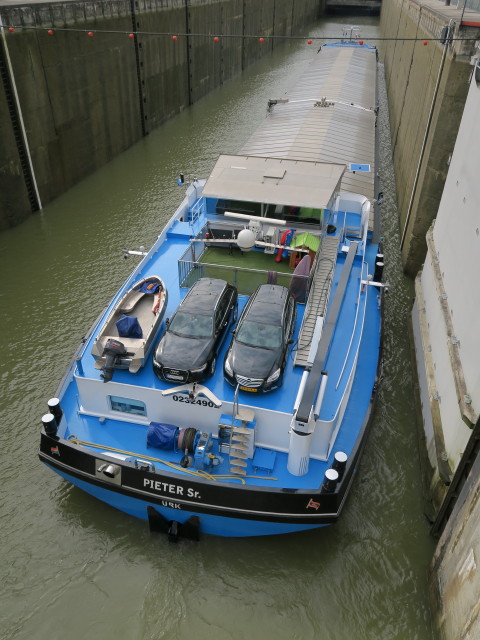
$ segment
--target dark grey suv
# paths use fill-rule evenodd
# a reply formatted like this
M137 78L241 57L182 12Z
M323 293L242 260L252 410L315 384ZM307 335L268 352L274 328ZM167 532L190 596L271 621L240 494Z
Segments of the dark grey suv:
M201 278L192 287L167 325L167 328L154 352L153 359L154 371L161 380L184 383L202 381L215 373L217 353L229 327L236 320L237 300L238 296L236 288L221 279Z
M235 386L239 384L241 390L253 392L273 390L281 385L288 350L295 327L296 311L295 300L287 288L279 285L261 285L251 296L242 313L224 361L224 375L228 382Z

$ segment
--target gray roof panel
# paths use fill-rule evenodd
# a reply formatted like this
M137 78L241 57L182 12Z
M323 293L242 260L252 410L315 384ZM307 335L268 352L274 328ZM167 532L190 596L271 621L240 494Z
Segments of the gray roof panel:
M225 155L221 154L203 189L202 195L206 197L217 197L243 201L316 208L327 208L333 196L338 190L345 168L345 164L286 159L274 157Z

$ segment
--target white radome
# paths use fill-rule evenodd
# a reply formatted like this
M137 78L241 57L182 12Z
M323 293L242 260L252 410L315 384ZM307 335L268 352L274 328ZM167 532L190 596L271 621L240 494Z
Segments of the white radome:
M251 230L247 229L242 229L239 233L237 237L237 244L239 248L243 251L248 251L252 249L255 245L255 241L256 239L255 235Z

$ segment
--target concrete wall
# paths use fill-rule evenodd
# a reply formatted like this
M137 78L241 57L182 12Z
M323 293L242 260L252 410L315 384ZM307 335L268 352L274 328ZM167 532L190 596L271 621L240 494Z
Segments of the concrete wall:
M298 35L321 16L324 0L189 0L107 0L82 2L67 1L0 7L3 25L16 27L14 33L5 29L0 48L0 67L3 83L15 82L32 162L27 169L20 156L24 150L15 118L12 126L12 97L6 88L0 98L0 230L19 223L31 213L32 188L24 174L33 173L43 205L113 158L171 117L237 74L282 41L272 36ZM7 56L11 59L11 74L8 69ZM220 40L214 43L213 36L218 34ZM266 38L263 44L258 41L259 36ZM174 42L171 34L179 34Z
M136 7L134 19L138 34L136 39L140 85L138 89L142 102L144 126L144 134L156 128L172 116L185 108L193 101L189 89L189 37L179 35L177 40L173 42L172 37L159 35L149 35L149 33L160 33L183 34L187 33L187 15L183 3L157 3L146 0L135 1Z
M480 554L480 465L478 459L460 496L455 510L438 543L429 571L429 591L433 616L433 627L438 640L475 640L480 638L480 574L478 564Z
M431 38L438 39L442 28L459 14L453 34L455 38L476 38L480 32L478 27L459 26L461 10L444 6L440 2L408 0L383 0L381 16L382 36L393 39L380 45L380 51L385 63L385 67L392 136L392 147L396 179L403 256L405 271L414 276L423 263L426 252L425 236L437 211L467 92L471 68L469 62L473 51L474 41L462 43L455 41L448 45L442 69L443 45ZM427 38L427 45L422 44Z
M480 228L478 212L480 189L477 173L480 132L478 117L480 110L480 82L472 78L464 111L435 223L427 236L428 250L424 265L415 282L416 300L412 313L418 374L425 434L432 473L430 487L435 508L438 513L452 480L464 458L469 456L469 442L480 415L480 373L478 367L480 348L475 324L472 320L480 313L480 290L478 286L478 274L480 267Z
M480 66L472 78L436 219L427 237L428 250L423 268L415 280L416 298L412 313L416 359L425 435L431 469L429 487L432 504L432 534L441 534L429 571L429 593L431 598L433 627L438 638L444 640L473 640L480 637L480 575L478 568L480 546L480 375L478 364L480 357L480 345L474 320L480 312L480 289L477 284L480 265L480 225L478 211L480 184L477 173L480 130L478 123L480 108ZM480 58L480 47L477 52L477 63Z

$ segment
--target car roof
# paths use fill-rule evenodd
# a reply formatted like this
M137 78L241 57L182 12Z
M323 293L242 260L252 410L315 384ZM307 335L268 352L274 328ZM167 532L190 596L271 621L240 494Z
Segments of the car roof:
M284 308L289 296L288 289L280 285L261 285L253 295L252 300L246 315L251 320L261 322L281 324L282 321Z
M212 278L201 278L194 284L183 301L181 305L182 310L187 311L194 311L198 313L206 313L213 312L220 296L228 284L225 280Z

